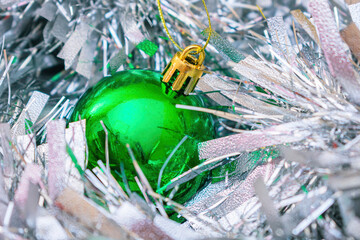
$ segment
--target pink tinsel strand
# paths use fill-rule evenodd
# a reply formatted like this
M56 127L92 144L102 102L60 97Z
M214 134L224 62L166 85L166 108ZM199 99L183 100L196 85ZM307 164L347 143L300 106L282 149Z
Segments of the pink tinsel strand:
M309 9L313 16L315 24L318 30L319 35L322 48L331 73L341 84L344 89L352 100L357 103L360 103L360 94L359 74L355 72L349 60L349 56L348 56L339 32L331 10L327 0L315 0L310 2Z
M64 189L65 185L65 162L67 154L66 152L65 129L65 121L61 120L55 120L48 123L47 129L48 151L49 156L48 169L48 187L49 195L51 199L55 199L60 192Z
M14 196L15 202L18 206L18 207L23 208L26 202L28 194L30 182L36 185L38 185L42 188L44 188L44 186L41 180L41 167L38 165L32 163L28 163L30 164L27 164L25 169L22 175L21 180L17 189Z

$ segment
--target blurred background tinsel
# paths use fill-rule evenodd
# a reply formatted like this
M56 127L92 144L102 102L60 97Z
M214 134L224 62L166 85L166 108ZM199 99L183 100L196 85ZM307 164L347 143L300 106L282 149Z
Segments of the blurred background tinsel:
M123 70L138 69L162 70L178 50L170 41L163 27L155 0L0 0L0 148L1 165L0 178L0 239L360 239L360 75L360 0L206 0L213 29L208 28L207 17L201 0L162 0L165 21L173 38L182 47L195 43L204 45L210 30L212 35L206 51L206 74L201 78L194 94L206 95L212 103L207 111L216 117L217 139L199 144L199 154L202 164L175 181L183 182L201 172L209 175L208 182L183 206L148 189L141 196L124 192L102 162L95 169L86 169L86 141L84 135L84 122L67 123L77 101L87 89L104 77ZM172 206L180 220L170 220L163 206ZM140 172L138 184L146 186L146 181Z

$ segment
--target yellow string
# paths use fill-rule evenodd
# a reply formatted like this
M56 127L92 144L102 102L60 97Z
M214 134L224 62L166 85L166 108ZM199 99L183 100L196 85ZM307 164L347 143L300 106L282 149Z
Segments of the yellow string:
M157 3L160 17L163 25L168 36L173 44L182 51L184 50L175 42L175 41L170 34L165 22L164 15L163 17L163 12L161 6L160 0L157 0ZM205 44L201 49L199 52L204 51L208 44L209 44L212 31L211 24L211 22L208 10L206 5L205 0L202 0L202 2L204 6L207 16L209 24L209 34L207 40Z
M256 5L259 11L265 20L267 20L262 10L259 5Z

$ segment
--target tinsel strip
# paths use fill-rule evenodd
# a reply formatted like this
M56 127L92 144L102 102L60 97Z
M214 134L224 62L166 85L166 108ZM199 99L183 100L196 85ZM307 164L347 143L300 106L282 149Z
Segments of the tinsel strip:
M40 184L43 188L44 187L41 180L41 170L42 170L40 166L32 163L28 163L30 164L27 164L25 170L22 175L19 185L15 193L15 197L14 197L16 205L23 211L25 211L26 207L25 205L28 199L29 194L31 194L30 188L30 184L34 184L36 185Z
M67 41L58 55L58 57L65 60L65 69L69 69L75 61L76 58L78 54L88 38L88 37L91 32L91 28L90 28L89 24L84 21L82 21L76 28L75 30Z
M199 155L200 159L212 158L236 152L247 151L268 146L300 141L312 134L310 130L319 127L319 120L315 118L314 119L310 119L278 125L264 130L257 130L233 135L212 140L207 141L199 144Z
M28 129L35 123L47 102L49 98L49 95L42 93L38 91L34 91L31 96L26 106L23 110L18 118L17 122L14 125L11 130L13 136L21 135L25 135L25 130Z
M35 154L36 140L34 136L34 134L26 134L28 135L23 135L17 136L17 146L23 157L26 163L30 163L35 162Z
M80 223L89 228L93 228L95 226L98 232L109 238L125 240L131 240L135 234L131 234L125 229L119 226L114 220L110 219L107 213L103 210L95 206L90 202L83 196L79 194L70 188L65 188L59 195L56 200L55 203L59 208L71 215L75 217Z
M295 54L292 45L288 36L283 18L284 17L278 16L267 19L267 22L270 30L272 46L273 46L278 55L285 59L291 64L294 60Z
M349 10L353 21L357 26L360 30L360 2L350 5L349 6Z
M357 103L360 103L360 95L358 94L360 91L359 74L355 72L351 64L348 56L343 46L343 42L337 28L337 26L331 10L327 1L328 0L319 0L315 1L311 1L309 5L309 9L312 14L319 33L321 44L322 49L326 58L330 71L337 79L343 87L345 91L349 94L350 99L351 99Z
M65 161L67 157L66 149L65 132L65 124L66 124L64 120L54 120L50 121L47 127L48 156L48 189L50 198L54 200L60 192L64 189L66 185L65 180L66 171L65 166Z
M65 134L66 142L68 146L72 151L74 160L67 154L65 166L65 170L67 175L65 179L68 185L72 186L72 189L80 193L84 193L84 183L81 177L80 172L76 167L80 167L82 171L84 171L85 165L85 154L86 150L85 133L85 120L70 123L68 128L65 130ZM76 163L73 162L76 161Z
M14 173L14 159L12 151L9 147L10 144L13 144L12 141L10 130L10 125L7 123L0 123L0 136L3 159L2 165L3 163L3 172L5 177L12 178Z
M315 27L310 21L303 13L300 9L295 10L291 11L291 13L296 20L301 26L318 45L320 45L320 41Z
M360 38L360 31L356 24L352 22L346 28L341 31L341 35L346 44L348 45L352 52L358 60L359 62L360 60L360 44L359 46Z
M153 221L152 221L144 214L139 211L136 207L129 203L126 203L121 206L117 210L114 214L114 218L117 223L121 226L125 227L125 228L130 230L135 233L139 236L144 239L155 239L172 240L172 238L155 225Z

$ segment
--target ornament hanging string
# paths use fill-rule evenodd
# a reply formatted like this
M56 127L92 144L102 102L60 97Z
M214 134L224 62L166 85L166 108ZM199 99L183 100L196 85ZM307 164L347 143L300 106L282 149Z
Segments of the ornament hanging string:
M159 13L162 23L167 34L172 43L178 48L182 51L183 51L183 47L182 49L175 41L170 34L168 29L166 25L161 6L160 0L157 0L158 10L159 8ZM195 53L197 54L200 52L204 51L210 41L212 31L211 22L209 14L205 0L202 0L207 16L209 24L209 34L206 42L204 46L198 51Z

